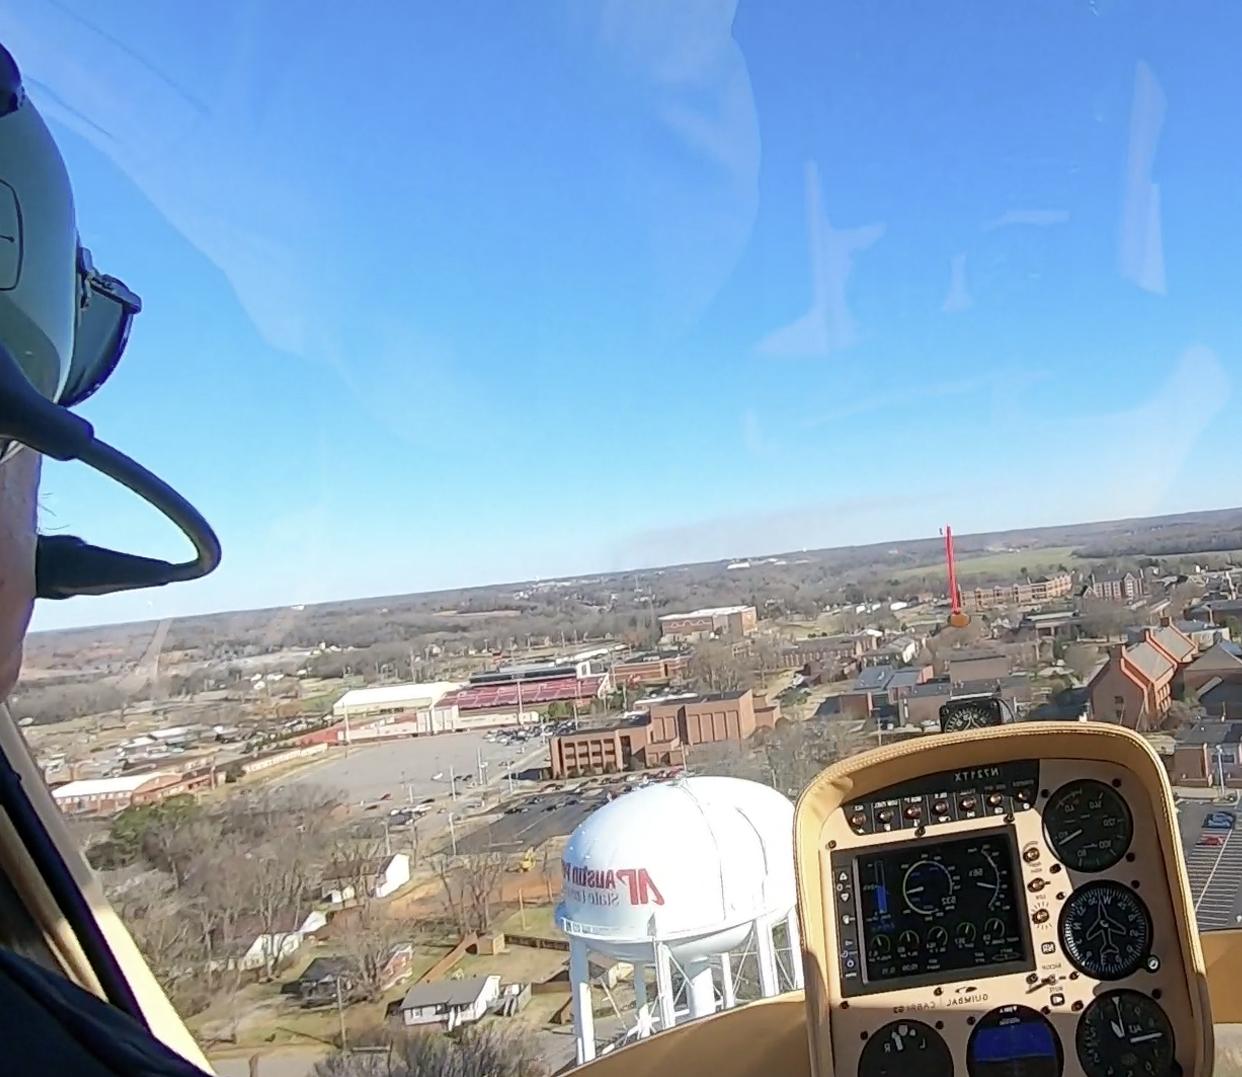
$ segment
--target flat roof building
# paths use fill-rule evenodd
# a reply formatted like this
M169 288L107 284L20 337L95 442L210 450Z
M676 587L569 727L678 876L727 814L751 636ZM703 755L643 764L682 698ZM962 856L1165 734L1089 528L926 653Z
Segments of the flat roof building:
M395 684L349 690L333 704L333 716L338 719L353 719L397 714L435 707L445 695L461 687L460 682L447 682L440 682Z
M755 631L757 627L757 613L755 607L748 605L738 605L698 609L687 613L662 614L659 619L662 636L671 639L690 640L713 636L728 639L739 639Z

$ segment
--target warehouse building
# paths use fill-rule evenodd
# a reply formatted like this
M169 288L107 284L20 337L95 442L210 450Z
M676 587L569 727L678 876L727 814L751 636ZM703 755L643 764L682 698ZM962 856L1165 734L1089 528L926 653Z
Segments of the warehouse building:
M435 708L447 694L461 687L460 682L432 682L385 685L348 691L333 705L333 717L339 720L355 720L394 715L405 715Z

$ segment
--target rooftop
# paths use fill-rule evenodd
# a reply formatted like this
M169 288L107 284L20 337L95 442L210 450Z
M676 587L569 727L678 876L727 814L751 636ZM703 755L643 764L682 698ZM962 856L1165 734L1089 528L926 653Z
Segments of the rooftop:
M893 666L886 664L865 668L859 674L854 683L854 689L858 691L877 691L886 688L896 671Z
M457 705L460 710L479 710L500 707L542 703L563 700L596 698L605 679L604 675L593 675L584 678L569 677L527 682L522 681L470 686L458 689L445 696L443 702Z
M1242 721L1220 721L1208 719L1199 722L1181 732L1177 738L1177 744L1185 746L1237 744L1242 743Z
M428 682L385 685L368 688L352 689L348 691L337 700L333 707L377 706L387 704L413 703L424 701L437 702L446 694L460 687L460 682Z
M996 659L1006 658L1003 653L992 649L984 648L964 648L949 651L947 655L948 662Z
M145 772L115 777L72 781L53 790L53 798L60 799L97 795L112 795L137 791L155 779L175 779L176 775L166 772Z
M684 613L672 613L659 616L660 621L688 619L740 614L754 608L748 605L729 606L704 608Z
M475 1002L487 988L490 981L500 977L493 976L472 979L437 981L415 985L408 990L401 1003L401 1009L414 1009L436 1005L465 1006Z
M1173 673L1175 665L1165 654L1150 643L1142 642L1126 648L1125 655L1127 661L1138 669L1151 681L1158 681Z

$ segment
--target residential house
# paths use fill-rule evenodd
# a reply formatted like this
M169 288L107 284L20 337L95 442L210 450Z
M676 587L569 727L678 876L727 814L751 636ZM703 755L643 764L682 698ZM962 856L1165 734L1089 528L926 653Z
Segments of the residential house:
M494 974L484 977L471 979L439 981L413 985L402 1000L399 1007L403 1025L410 1026L441 1024L446 1032L478 1020L487 1012L488 1007L500 997L501 976Z
M1142 641L1129 644L1117 644L1109 649L1108 659L1092 679L1089 686L1092 716L1097 720L1115 722L1144 733L1158 728L1163 721L1173 696L1174 682L1194 651L1193 644L1169 623L1157 629L1145 629Z
M1242 649L1230 641L1221 641L1212 645L1187 666L1183 673L1183 684L1186 692L1200 694L1210 684L1226 681L1242 681L1242 657L1239 653Z
M1242 719L1242 682L1236 681L1215 680L1204 686L1198 697L1200 704L1208 716L1219 719Z
M349 1000L358 992L357 964L351 959L339 956L315 957L298 978L282 990L296 995L304 1006L326 1005ZM409 972L413 957L413 948L410 943L393 946L380 971L379 990L387 990Z
M248 918L234 926L232 938L216 949L219 958L212 963L217 967L257 970L274 966L297 951L305 941L326 926L327 918L321 910L285 910L275 917L271 925L264 924L258 917Z
M364 897L383 898L393 893L410 880L410 858L408 853L400 852L394 854L351 861L335 861L325 869L322 881L322 897L336 906Z

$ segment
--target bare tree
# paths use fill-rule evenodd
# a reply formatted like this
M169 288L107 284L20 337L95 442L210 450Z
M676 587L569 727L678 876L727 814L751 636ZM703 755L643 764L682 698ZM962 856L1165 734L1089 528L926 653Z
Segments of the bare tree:
M400 944L412 942L417 927L411 923L384 915L371 904L354 911L349 930L340 937L342 955L346 960L359 993L368 1000L376 999L384 989L388 964L395 948Z
M530 1035L490 1026L470 1028L458 1038L451 1038L433 1033L399 1031L386 1034L388 1052L335 1053L315 1066L314 1077L419 1077L426 1074L441 1074L456 1077L545 1077L551 1071Z
M454 858L442 856L436 861L435 870L443 885L447 909L463 934L475 931L486 931L492 923L495 902L506 870L506 856L501 851L489 851L468 854Z
M750 656L744 653L739 654L730 643L719 641L706 641L696 646L688 667L688 677L695 686L702 690L710 692L729 692L749 688L753 681L753 669Z

